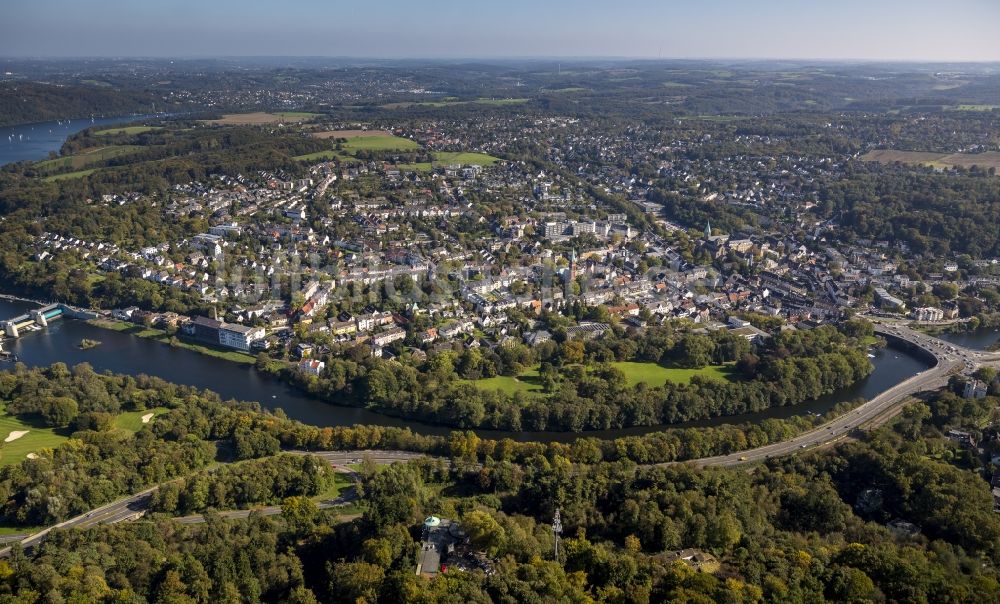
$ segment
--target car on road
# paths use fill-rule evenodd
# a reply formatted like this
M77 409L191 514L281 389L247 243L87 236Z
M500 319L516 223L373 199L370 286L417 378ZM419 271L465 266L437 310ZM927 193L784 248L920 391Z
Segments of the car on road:
M747 461L748 457L744 455L739 457L739 461Z
M804 449L808 446L805 444L804 444L800 445L801 450L802 449Z

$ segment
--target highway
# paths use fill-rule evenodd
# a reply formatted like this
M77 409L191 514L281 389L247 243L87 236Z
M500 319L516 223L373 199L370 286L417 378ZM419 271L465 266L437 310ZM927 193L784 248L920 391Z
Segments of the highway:
M846 437L853 431L865 426L876 425L896 411L898 407L916 393L937 389L946 386L950 376L961 373L972 373L981 365L992 365L1000 361L1000 354L966 349L909 328L902 324L873 318L876 334L889 338L893 338L919 347L933 355L936 361L935 366L908 379L885 391L848 413L789 440L739 452L684 462L698 467L715 466L730 466L763 461L770 458L794 454L798 452L830 444Z
M933 355L936 361L934 366L890 388L848 413L789 440L731 454L657 465L689 464L697 467L720 466L733 466L763 461L773 457L785 456L831 444L846 437L863 426L874 426L889 417L914 394L943 387L953 374L970 374L983 365L1000 367L1000 353L966 349L911 329L901 323L870 316L876 333L890 339L896 339L919 347ZM139 493L105 505L21 539L20 544L26 548L41 542L55 528L87 528L102 524L112 524L137 518L145 513L151 494L159 487L153 487ZM322 458L342 472L355 474L346 466L367 457L381 465L403 462L421 458L425 454L402 451L356 451L319 452L291 451L297 454L311 454ZM221 512L220 516L231 518L247 518L254 510L266 516L280 513L280 506L270 506L257 509ZM344 497L320 503L320 508L329 508L344 505L353 499L353 492ZM205 521L200 514L176 519L186 525ZM8 556L10 546L0 549L0 557Z

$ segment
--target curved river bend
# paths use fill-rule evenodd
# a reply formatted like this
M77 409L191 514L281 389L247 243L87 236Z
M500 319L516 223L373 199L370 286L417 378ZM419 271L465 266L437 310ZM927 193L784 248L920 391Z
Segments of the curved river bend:
M31 366L47 366L58 361L71 366L85 361L98 370L132 375L147 374L173 382L216 391L225 399L258 401L266 408L282 408L290 418L321 427L363 424L405 427L422 434L447 435L452 429L393 417L358 408L338 406L312 398L281 382L257 372L254 368L172 347L150 340L99 328L80 321L57 320L44 330L24 334L19 340L6 340L4 348L17 354L21 362ZM785 418L802 413L824 413L840 402L862 397L867 399L927 368L927 362L907 351L891 348L874 352L875 371L867 378L850 387L828 396L792 407L780 407L757 413L676 424L668 427L707 426L757 421L769 418ZM478 431L483 436L528 441L571 441L583 435L606 438L657 431L663 427L646 426L620 430L594 431L582 433ZM34 305L0 299L0 320L22 314ZM101 341L100 347L82 351L77 344L85 338Z

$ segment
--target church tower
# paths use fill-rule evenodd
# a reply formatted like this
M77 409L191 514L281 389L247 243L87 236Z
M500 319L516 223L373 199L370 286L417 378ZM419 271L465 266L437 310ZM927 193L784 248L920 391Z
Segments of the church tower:
M705 239L707 240L711 238L712 234L710 223L710 221L706 219L706 224L704 234Z

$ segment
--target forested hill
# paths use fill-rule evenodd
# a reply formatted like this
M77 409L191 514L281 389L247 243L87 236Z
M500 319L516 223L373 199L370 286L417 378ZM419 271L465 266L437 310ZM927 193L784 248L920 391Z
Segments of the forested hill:
M83 86L60 86L30 82L10 82L0 84L0 127L60 119L84 117L92 115L113 115L150 110L156 98L147 92Z

